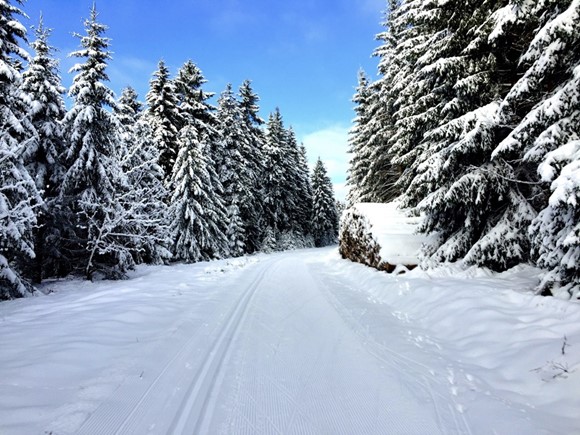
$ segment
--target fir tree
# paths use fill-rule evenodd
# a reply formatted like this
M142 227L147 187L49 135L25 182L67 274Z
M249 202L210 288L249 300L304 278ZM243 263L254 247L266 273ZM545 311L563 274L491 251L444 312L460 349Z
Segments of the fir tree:
M35 260L30 273L34 282L39 283L43 276L43 267L47 270L49 275L54 273L54 259L59 257L56 241L59 237L56 224L53 220L55 203L65 170L60 158L64 150L60 122L64 118L65 110L63 96L65 92L58 71L58 62L52 57L54 50L49 44L48 40L52 29L44 28L42 17L35 31L36 39L30 45L35 53L23 75L22 91L23 96L29 107L27 117L34 127L37 134L32 136L24 149L23 158L28 170L44 200L44 206L36 208L37 222L35 229Z
M67 148L64 156L67 169L61 188L59 202L63 215L59 218L66 225L63 229L63 254L69 262L70 269L81 272L91 279L101 276L119 278L134 265L128 244L131 237L126 204L130 188L120 165L118 151L121 147L120 126L116 118L107 108L116 106L113 93L104 83L109 80L106 73L107 61L111 59L109 48L109 39L103 36L107 27L97 21L97 11L93 5L90 18L85 21L86 36L80 36L81 49L70 54L74 57L84 58L86 62L75 65L70 71L76 72L69 94L74 100L74 104L63 120L63 134Z
M338 235L338 215L331 181L327 174L326 168L319 157L312 173L313 206L312 215L312 229L315 245L318 247L327 246L336 243Z
M0 300L24 296L32 291L32 287L21 275L23 265L34 257L32 229L36 222L35 214L32 207L41 203L35 184L25 167L22 158L28 140L36 134L33 127L25 116L27 107L22 103L19 87L22 79L18 66L18 58L26 60L29 56L19 45L19 39L25 39L27 33L17 17L23 15L23 11L3 0L0 4Z

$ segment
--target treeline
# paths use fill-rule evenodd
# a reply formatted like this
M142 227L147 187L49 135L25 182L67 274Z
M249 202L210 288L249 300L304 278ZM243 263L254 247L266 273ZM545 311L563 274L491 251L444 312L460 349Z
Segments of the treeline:
M192 62L185 63L173 78L162 60L151 80L145 107L131 87L124 89L118 101L109 86L106 69L111 57L105 25L99 23L94 5L85 24L85 34L80 36L80 48L69 55L80 60L70 71L75 75L68 93L72 106L67 110L64 101L65 94L53 49L48 42L51 32L42 22L35 28L32 57L20 46L28 34L18 18L24 15L20 9L3 0L0 7L0 300L23 296L33 291L33 284L49 277L61 277L73 274L93 278L123 278L128 270L140 263L157 264L173 261L194 262L258 252L325 245L336 241L337 223L332 187L321 161L310 177L305 148L298 144L293 130L285 127L278 109L264 122L259 115L258 96L246 80L235 94L230 84L219 97L215 108L210 102L213 94L202 90L205 80L200 69Z
M383 31L378 37L379 78L373 81L361 72L355 97L356 117L351 134L351 160L349 172L350 203L368 201L387 202L401 195L404 206L416 208L427 216L421 230L437 237L423 252L426 264L462 260L467 263L502 271L524 262L531 262L547 271L538 292L578 299L580 293L580 0L519 1L515 0L434 1L428 0L389 1Z

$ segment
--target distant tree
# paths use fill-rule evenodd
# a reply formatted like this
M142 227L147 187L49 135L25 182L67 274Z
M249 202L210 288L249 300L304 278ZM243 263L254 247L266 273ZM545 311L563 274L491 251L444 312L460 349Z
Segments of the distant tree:
M74 99L73 105L63 120L63 134L67 148L64 157L67 170L61 188L58 204L63 213L59 218L63 224L63 255L68 260L70 269L83 273L89 280L98 277L119 278L124 276L126 271L134 265L129 246L132 232L126 207L127 198L130 194L130 187L120 165L118 152L121 148L120 125L116 117L107 108L116 106L113 93L104 83L109 80L106 73L107 61L111 59L109 48L109 39L103 36L107 27L97 21L97 10L93 5L89 19L85 21L86 36L80 36L81 49L70 54L74 57L85 58L85 62L77 64L70 70L77 73L68 94Z
M153 137L157 147L160 151L160 158L159 163L165 174L166 178L166 182L169 182L177 156L178 150L178 139L179 131L183 123L178 107L177 93L175 83L171 80L168 68L162 60L158 64L158 68L150 82L150 88L147 94L146 99L148 107L146 113L148 121L153 131Z
M245 243L245 250L250 253L260 250L260 246L263 235L264 213L262 201L263 193L262 180L265 173L264 164L265 158L263 149L265 138L262 128L264 122L259 115L259 96L253 91L250 80L245 80L239 89L239 104L243 119L245 139L242 143L240 149L246 169L245 174L246 195L242 199L240 206L240 215L244 223Z
M36 39L29 44L36 54L30 61L27 70L23 72L22 95L28 106L27 117L36 132L27 142L23 152L24 162L28 170L44 200L44 205L36 208L37 224L34 229L35 251L35 258L31 266L30 274L33 281L38 283L42 280L45 268L50 274L54 273L54 259L58 257L58 240L60 236L54 218L55 203L64 175L65 169L60 159L64 151L60 123L65 113L64 98L65 89L61 84L57 60L53 58L54 49L49 44L51 29L45 28L41 17L39 25L35 30Z
M264 149L265 165L265 175L262 183L264 191L264 196L263 200L264 208L264 224L276 237L283 231L288 229L289 218L285 213L288 208L286 205L287 200L284 186L286 173L284 171L284 152L286 140L286 131L284 127L282 117L278 109L270 115L266 128Z
M336 243L338 235L338 214L331 181L327 174L326 168L319 157L312 173L313 206L312 219L312 229L315 245L319 247L330 245Z
M245 251L245 234L244 223L241 217L240 205L247 197L251 195L249 181L252 180L252 175L248 173L250 169L242 154L241 149L248 146L246 142L249 138L240 108L232 90L232 86L229 83L218 99L218 107L217 118L219 122L219 130L221 141L221 161L217 164L218 175L223 188L223 199L228 211L228 228L227 233L229 244L229 251L231 256L241 256Z
M23 264L30 261L34 256L33 243L33 227L36 223L33 205L41 204L41 200L33 180L24 166L22 155L27 145L27 141L36 134L33 127L25 116L27 109L23 102L19 88L22 79L17 58L28 60L28 54L19 45L19 39L24 39L27 35L24 27L17 18L23 15L22 11L5 0L0 5L0 300L20 297L32 292L33 288L21 275Z

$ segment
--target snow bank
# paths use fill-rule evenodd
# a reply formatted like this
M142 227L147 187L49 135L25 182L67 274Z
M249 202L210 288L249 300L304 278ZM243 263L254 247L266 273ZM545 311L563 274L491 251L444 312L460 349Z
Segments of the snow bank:
M342 290L337 287L334 292L370 343L377 342L386 353L400 355L419 379L427 378L437 396L447 391L455 398L456 406L471 425L471 433L556 434L580 433L578 414L580 404L580 305L533 294L542 271L530 266L518 266L501 274L477 267L466 268L459 264L451 264L427 271L417 268L402 275L380 273L343 260L342 265L337 266L336 253L328 255L327 260L334 268L327 281L335 283L349 280ZM534 428L531 432L517 425L498 432L489 429L507 410L530 421ZM352 301L361 301L360 295L369 302L367 306L355 306Z
M419 262L419 252L422 245L426 240L426 236L416 232L421 218L408 215L407 211L399 209L399 201L385 204L375 203L357 203L343 214L341 225L341 245L356 243L365 247L367 259L362 259L360 255L352 253L353 247L341 246L341 253L345 258L391 272L397 265L416 266Z

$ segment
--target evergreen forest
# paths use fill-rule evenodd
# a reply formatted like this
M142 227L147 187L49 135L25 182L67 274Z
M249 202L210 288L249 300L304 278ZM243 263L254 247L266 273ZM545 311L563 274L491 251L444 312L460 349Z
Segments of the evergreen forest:
M350 134L349 202L387 202L400 197L403 206L425 215L421 230L431 235L432 242L422 252L424 265L429 266L461 260L466 264L487 267L495 271L503 271L523 263L531 263L545 271L537 293L577 299L580 295L580 0L389 0L384 20L384 31L377 35L378 79L372 80L361 70L354 100L356 115Z
M259 117L259 98L248 79L236 91L229 84L213 104L214 94L204 90L205 79L199 67L189 60L173 75L161 60L151 79L144 104L132 87L126 87L117 97L108 85L107 67L112 58L106 26L100 22L94 4L78 38L78 49L68 55L78 60L70 72L74 77L70 89L64 89L54 48L50 44L51 29L41 21L30 35L21 21L25 17L21 1L0 1L0 301L34 293L34 285L48 279L79 275L88 279L121 279L138 264L165 264L169 262L196 262L254 253L324 245L336 243L338 220L332 185L321 161L311 176L304 146L299 144L292 129L286 127L278 108L265 121Z

